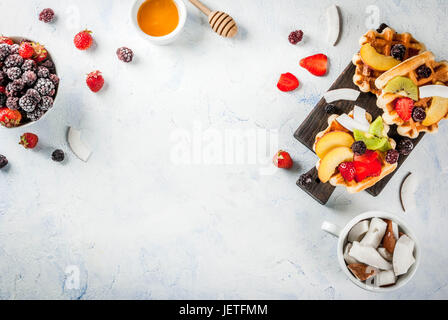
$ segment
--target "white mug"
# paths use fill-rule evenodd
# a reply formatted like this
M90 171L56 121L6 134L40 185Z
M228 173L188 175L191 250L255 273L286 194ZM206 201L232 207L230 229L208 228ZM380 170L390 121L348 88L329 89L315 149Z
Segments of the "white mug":
M369 211L355 217L342 228L328 221L324 221L321 228L325 231L331 233L339 238L338 242L337 251L338 261L342 269L346 275L353 283L366 290L376 292L388 292L396 290L402 287L411 280L411 279L415 274L420 262L420 245L415 235L407 223L395 215L386 212L378 211ZM347 242L347 238L348 234L355 224L363 220L374 218L375 217L391 220L398 224L400 230L411 238L415 243L414 252L415 262L411 267L406 274L399 276L396 283L392 286L388 287L380 287L365 283L356 278L349 270L344 259L343 254L344 248Z

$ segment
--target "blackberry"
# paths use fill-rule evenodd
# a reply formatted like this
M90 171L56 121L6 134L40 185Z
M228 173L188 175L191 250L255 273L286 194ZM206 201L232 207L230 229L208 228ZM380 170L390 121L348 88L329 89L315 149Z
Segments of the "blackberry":
M53 21L55 13L54 12L51 8L47 8L43 10L42 10L39 15L39 20L45 22L45 23L49 23L49 22Z
M10 82L10 84L9 82L5 88L5 93L7 97L17 97L19 93L19 91L17 90L13 90L12 86L12 82Z
M11 45L10 51L11 53L9 54L18 54L20 46L17 44L12 44L14 45Z
M15 110L19 109L19 103L18 105L19 98L17 97L8 97L6 101L6 107L12 110Z
M52 98L48 96L43 96L42 99L40 106L39 104L40 109L44 110L45 111L49 109L53 106L53 98Z
M56 86L58 86L59 82L59 77L55 74L50 74L49 78L53 83Z
M430 68L425 65L422 65L416 69L416 72L419 78L427 78L431 75L432 71Z
M382 33L385 29L389 27L387 24L383 23L381 23L381 24L377 30L375 30L379 33Z
M301 30L298 30L291 32L288 37L289 42L294 45L298 43L302 40L303 36L303 31Z
M45 67L50 70L51 73L55 73L55 68L54 63L50 60L48 59L46 60L40 64L40 65Z
M421 122L421 121L425 120L426 116L426 113L424 108L420 107L415 107L414 109L413 107L412 116L413 120L417 122Z
M116 53L118 57L118 59L122 61L127 63L132 61L133 57L133 51L130 49L126 47L122 47L118 49L117 49Z
M6 44L7 43L3 43L1 44L0 45L0 61L3 61L10 55L11 51L10 45Z
M18 79L14 80L9 84L12 91L20 92L20 91L24 89L25 85L25 82L21 79Z
M51 160L58 162L62 162L64 160L65 156L64 152L62 150L58 149L56 149L52 154L51 158L53 159Z
M49 69L43 66L39 66L37 69L37 74L38 78L48 78L50 74L49 70L47 70Z
M6 73L8 77L10 80L14 80L19 79L22 75L22 70L18 67L12 67L8 69Z
M26 112L32 112L36 108L37 102L34 98L28 95L23 95L19 100L19 106Z
M26 91L26 95L28 95L35 99L38 103L41 102L42 99L40 95L37 91L37 90L31 88Z
M4 66L7 68L16 67L20 67L23 63L23 58L18 54L11 54L6 58L4 62Z
M325 106L325 112L328 114L333 114L337 113L338 110L336 106L332 104L329 104Z
M396 148L397 151L401 154L406 156L410 154L413 149L414 146L412 141L408 138L403 138L398 144Z
M29 71L25 71L22 76L22 80L24 81L27 86L32 86L35 82L37 80L37 76L34 71L28 70Z
M34 60L28 59L26 60L25 60L21 67L23 71L35 71L37 67L36 62Z
M4 107L6 105L6 101L7 99L6 94L5 94L2 92L0 92L0 107Z
M351 147L352 151L357 155L362 155L366 153L367 149L366 144L362 141L357 141L353 143Z
M398 160L399 158L399 152L396 150L392 149L387 151L385 159L387 163L391 164L395 164Z
M311 185L313 181L311 174L305 173L306 174L302 174L299 179L299 184L304 187L307 188L309 188Z
M404 60L405 55L406 51L406 47L404 45L400 44L396 44L391 47L391 56L396 59L402 61Z
M6 74L6 73L1 70L0 71L0 86L2 86L6 85L7 81L8 83L8 78Z
M8 163L8 161L6 157L2 155L0 155L0 169L4 168Z
M32 121L36 121L38 120L42 117L45 112L42 110L38 108L37 108L32 112L30 112L26 113L26 117L30 120Z
M46 78L39 78L34 86L34 90L35 88L39 93L41 96L45 96L52 95L51 93L53 93L55 89L55 86L52 81Z

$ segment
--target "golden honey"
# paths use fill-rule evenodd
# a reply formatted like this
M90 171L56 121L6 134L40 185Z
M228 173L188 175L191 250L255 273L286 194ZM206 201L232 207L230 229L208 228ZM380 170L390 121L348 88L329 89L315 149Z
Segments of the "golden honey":
M158 37L167 35L174 31L179 23L179 13L176 5L173 0L146 0L140 7L137 15L137 19L140 29L147 34L151 36Z

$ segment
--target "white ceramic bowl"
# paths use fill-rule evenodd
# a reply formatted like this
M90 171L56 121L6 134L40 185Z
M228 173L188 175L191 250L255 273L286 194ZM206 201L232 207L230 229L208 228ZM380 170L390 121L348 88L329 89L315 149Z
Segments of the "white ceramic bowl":
M54 109L56 105L56 100L59 89L60 84L59 82L58 90L57 88L56 93L52 100L54 100L53 107L46 111L40 119L36 121L29 122L25 124L10 128L7 128L1 125L0 126L1 127L5 129L12 130L16 130L25 128L30 126L45 118ZM13 36L8 36L16 43L18 43L24 39L31 41L35 41L33 40L25 37ZM50 58L53 62L55 69L56 75L57 73L57 68L56 63L54 58L52 57L50 52L48 52L48 58Z
M177 26L170 34L163 36L151 36L143 32L140 28L138 23L137 18L138 11L140 7L146 0L136 0L133 5L131 9L131 21L137 32L142 38L151 43L158 45L166 45L174 41L179 35L183 29L186 21L187 14L187 10L185 4L182 0L172 0L176 5L178 10L179 16L179 22Z
M397 216L390 213L379 211L371 211L364 213L357 216L347 223L345 227L341 228L334 224L325 221L322 225L322 229L338 237L339 237L337 249L338 262L339 262L341 268L349 279L358 286L366 290L376 292L388 292L396 290L402 287L410 281L415 274L420 263L420 245L415 235L407 223ZM343 254L344 247L347 242L347 235L354 225L363 220L374 218L374 217L392 220L393 221L398 224L400 230L410 237L415 243L414 254L415 262L411 267L406 274L399 276L396 283L392 286L388 287L379 287L367 284L357 279L349 270L344 259Z

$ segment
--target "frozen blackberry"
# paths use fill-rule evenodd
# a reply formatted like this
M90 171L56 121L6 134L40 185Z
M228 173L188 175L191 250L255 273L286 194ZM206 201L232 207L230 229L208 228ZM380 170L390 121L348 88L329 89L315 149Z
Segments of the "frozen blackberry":
M16 67L21 67L23 63L23 58L18 54L11 54L6 58L4 62L4 66L7 68Z
M19 106L26 112L32 112L36 108L37 102L34 98L28 95L23 95L19 100Z
M49 69L43 66L39 66L37 69L37 77L40 78L48 78L50 74L49 70L47 70Z
M118 49L117 49L116 53L119 59L120 60L127 63L132 61L133 57L133 51L130 49L126 47L122 47Z
M37 91L37 90L31 88L26 91L26 95L28 95L34 98L38 103L41 102L41 98L42 99L40 95Z
M59 77L55 74L50 74L49 79L50 77L50 79L56 87L57 85L58 87L59 81Z
M307 188L309 188L311 185L313 181L311 174L305 173L306 174L302 174L299 179L299 184L304 187Z
M431 74L432 72L430 68L425 65L422 65L416 69L416 72L419 78L428 78Z
M396 150L392 149L387 151L385 159L387 163L391 164L395 164L398 160L399 158L399 152Z
M32 112L30 112L26 113L26 117L30 120L32 121L36 121L38 120L42 117L45 112L42 110L38 108L37 108Z
M426 113L424 108L420 107L415 107L412 112L412 117L414 121L419 122L424 121L426 117Z
M21 79L18 79L14 80L9 84L12 91L20 92L20 91L24 89L25 85L25 82Z
M18 67L12 67L8 69L6 73L8 77L10 80L14 80L19 79L22 75L22 70Z
M10 49L11 53L9 54L18 54L19 52L20 47L19 44L13 44Z
M301 30L298 30L291 32L288 37L289 42L294 45L298 43L302 40L303 36L303 31Z
M6 73L1 70L0 71L0 86L2 86L6 85L8 81L8 77L7 77Z
M1 44L0 45L0 61L3 61L10 55L11 51L10 45L6 44L7 43L3 43Z
M381 24L377 30L375 30L379 33L382 33L385 29L389 27L387 24L383 23L381 23Z
M62 150L58 149L56 149L52 154L52 160L58 162L62 162L64 160L65 156L64 152Z
M0 155L0 169L4 168L8 163L8 161L6 157L2 155Z
M28 59L24 61L21 68L22 68L23 71L35 71L37 67L36 62L34 60Z
M391 47L391 56L396 59L402 61L404 60L405 55L406 51L406 47L404 45L400 44L396 44Z
M49 22L53 21L55 13L54 12L51 8L47 8L43 10L42 10L39 15L39 20L45 22L45 23L49 23Z
M325 107L325 112L328 114L334 114L338 112L336 111L338 111L336 106L332 104L327 104Z
M396 149L400 154L405 155L405 156L410 154L413 149L414 146L412 141L408 138L403 138L398 144L396 148Z
M19 92L20 91L14 90L12 88L12 82L11 82L7 84L5 88L5 93L7 97L14 97L18 96Z
M351 147L353 152L357 155L362 155L366 153L367 149L366 144L362 141L357 141L353 143Z
M27 86L32 86L35 82L37 80L37 76L34 71L28 70L29 71L25 71L22 76L22 80L24 81Z
M46 78L39 78L34 86L34 90L35 88L39 93L42 96L47 96L54 94L55 86L51 80Z
M45 111L49 109L53 106L53 98L52 98L48 96L43 96L42 99L41 103L39 105L40 109L44 110Z
M8 97L6 101L6 107L12 110L16 110L19 109L19 103L18 105L19 99L18 97Z
M5 93L1 92L0 93L0 107L4 107L6 104L7 97Z

